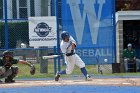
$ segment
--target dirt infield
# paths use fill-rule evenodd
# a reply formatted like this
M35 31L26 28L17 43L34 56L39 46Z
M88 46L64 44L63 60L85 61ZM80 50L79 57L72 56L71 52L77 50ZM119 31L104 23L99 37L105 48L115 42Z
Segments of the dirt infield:
M6 88L21 87L26 87L41 86L53 86L68 85L96 85L103 86L101 85L110 86L140 86L140 78L101 78L99 79L94 79L91 81L86 81L81 79L73 80L67 79L66 81L65 79L61 80L58 82L57 82L53 80L16 80L16 82L14 83L2 83L0 84L0 88Z

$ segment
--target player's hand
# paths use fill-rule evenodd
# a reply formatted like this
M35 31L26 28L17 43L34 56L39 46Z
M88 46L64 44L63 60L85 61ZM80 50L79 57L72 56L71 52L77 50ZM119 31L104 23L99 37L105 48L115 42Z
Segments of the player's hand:
M135 60L136 60L136 57L132 58Z
M72 56L74 54L74 50L71 50L71 53L66 53L66 56Z
M71 56L72 54L71 53L67 53L66 56Z
M30 66L30 74L33 75L35 74L35 70L36 70L34 65L32 63Z
M127 60L130 60L130 58L127 58Z

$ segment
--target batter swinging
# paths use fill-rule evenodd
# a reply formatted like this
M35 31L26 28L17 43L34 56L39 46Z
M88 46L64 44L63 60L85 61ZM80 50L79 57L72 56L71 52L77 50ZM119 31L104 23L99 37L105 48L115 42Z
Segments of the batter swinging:
M77 54L75 53L76 43L72 36L71 37L67 31L63 31L61 35L62 40L61 43L60 47L63 54L64 54L66 66L66 69L57 73L55 79L55 81L59 81L60 75L65 74L71 74L73 71L75 65L76 65L78 66L85 77L86 80L89 81L91 80L90 74L89 76L85 67L85 64Z

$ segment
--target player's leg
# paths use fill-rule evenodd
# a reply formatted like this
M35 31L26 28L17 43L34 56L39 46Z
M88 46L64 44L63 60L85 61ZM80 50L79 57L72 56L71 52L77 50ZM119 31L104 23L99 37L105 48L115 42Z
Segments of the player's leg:
M66 70L63 70L61 71L56 74L55 81L59 81L60 75L66 74Z
M140 67L139 69L140 64L140 60L138 59L136 59L136 70L139 71L140 71Z
M0 78L6 78L11 75L12 75L12 70L11 69L7 69L4 67L0 67ZM2 81L1 80L1 82L2 82Z
M7 76L5 79L5 83L12 83L16 81L12 79L14 78L14 76L15 78L18 73L18 67L16 65L15 67L11 67L11 69L9 69L9 72L12 71L12 74ZM8 73L8 72L7 71L7 73Z
M2 72L0 76L0 78L6 78L11 75L12 75L12 70L10 69L6 70L5 68L5 71ZM0 72L1 72L1 71L0 70ZM2 81L1 80L1 82L2 82Z
M4 75L6 71L5 67L0 66L0 78L4 78ZM0 84L2 82L0 79Z
M86 80L91 80L91 77L88 73L85 67L85 64L80 57L76 54L75 57L76 58L75 63L80 69L83 74L84 75Z
M65 61L67 67L66 68L66 69L61 71L56 74L55 81L59 81L60 75L69 74L71 74L73 71L75 63L74 62L72 56L66 58L65 59L66 63Z
M5 67L2 67L1 65L0 70L0 78L3 78L4 76L4 74L6 71Z
M125 71L128 72L128 59L126 58L125 57L124 62Z
M90 77L91 78L89 74L88 75L87 71L85 67L80 68L81 71L86 78L87 81Z

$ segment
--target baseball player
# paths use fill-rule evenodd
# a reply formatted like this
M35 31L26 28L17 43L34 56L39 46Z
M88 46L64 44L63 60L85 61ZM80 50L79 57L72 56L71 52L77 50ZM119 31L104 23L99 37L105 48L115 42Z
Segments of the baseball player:
M73 70L75 65L76 65L78 66L85 77L85 79L89 81L90 80L91 80L90 74L89 76L85 67L85 64L77 54L75 53L76 43L72 36L71 37L67 31L63 31L61 35L62 40L61 43L60 47L62 52L64 55L66 65L66 69L57 73L55 79L55 81L59 81L60 75L65 74L71 74Z
M27 65L31 68L30 72L32 75L35 74L35 69L34 65L26 61L22 60L14 59L13 56L13 52L9 51L5 51L4 50L2 59L0 59L0 78L5 78L5 83L12 83L16 81L12 79L14 78L14 76L15 78L18 73L18 67L17 66L13 66L11 65L19 63ZM0 81L2 82L1 79Z

